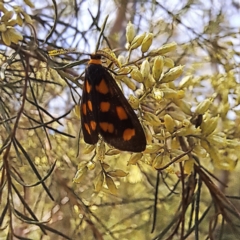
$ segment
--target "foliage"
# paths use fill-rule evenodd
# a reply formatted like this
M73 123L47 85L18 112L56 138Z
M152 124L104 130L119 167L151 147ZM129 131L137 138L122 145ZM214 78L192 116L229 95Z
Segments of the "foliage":
M236 28L222 30L219 25L226 23L221 11L206 24L202 34L184 24L183 17L202 2L190 1L174 12L161 5L160 1L153 1L141 6L151 15L152 19L146 15L144 20L149 24L150 31L144 30L143 20L129 22L126 27L125 48L119 43L120 35L107 36L111 15L108 19L104 10L105 5L99 1L97 14L83 11L84 1L75 6L63 1L57 5L55 1L45 9L49 15L39 9L29 1L25 1L24 7L11 3L1 3L1 37L0 128L1 182L0 187L1 211L0 218L1 228L0 237L10 239L53 239L142 239L203 239L237 239L240 218L239 205L239 183L235 180L238 176L239 143L239 87L237 53L233 41L240 36ZM80 126L79 104L86 60L93 46L105 57L104 64L112 72L118 84L128 96L129 102L138 115L144 129L148 145L145 151L141 153L122 152L107 145L102 140L95 146L87 146L83 141ZM177 33L182 25L196 37L180 45ZM172 19L171 24L163 18L156 20L157 13L160 9ZM78 27L79 21L90 21L86 31ZM135 2L135 16L140 16L140 3ZM127 7L121 3L119 9ZM82 52L81 43L86 51ZM81 19L83 13L88 15ZM159 35L165 31L166 36Z

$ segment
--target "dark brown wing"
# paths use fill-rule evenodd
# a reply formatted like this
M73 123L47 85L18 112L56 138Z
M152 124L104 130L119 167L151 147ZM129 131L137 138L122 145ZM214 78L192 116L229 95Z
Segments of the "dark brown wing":
M84 87L83 85L81 104L81 122L84 139L85 142L89 144L96 144L98 141L98 132L97 125L98 127L97 120L98 122L97 115L97 109L96 93L94 85L93 76L89 70L89 65L86 69L85 74Z
M98 106L98 116L99 132L102 136L105 141L114 147L120 150L126 151L139 152L144 151L146 147L146 138L144 132L136 114L124 96L121 90L109 72L105 68L101 66L102 68L98 76L97 82L100 87L97 87L96 95L97 99ZM100 107L103 105L104 107Z

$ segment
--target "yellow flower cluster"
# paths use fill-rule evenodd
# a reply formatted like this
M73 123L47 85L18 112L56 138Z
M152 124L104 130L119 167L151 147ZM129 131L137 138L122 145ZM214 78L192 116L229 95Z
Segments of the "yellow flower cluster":
M23 40L23 38L22 34L15 29L16 24L17 25L22 26L24 21L31 24L32 20L30 16L24 12L22 8L19 6L15 6L13 10L7 10L2 2L1 4L0 2L0 10L2 13L1 21L0 26L1 37L4 43L8 46L10 46L12 42L13 43L18 44L19 41ZM26 1L30 7L34 7L33 6L30 1Z

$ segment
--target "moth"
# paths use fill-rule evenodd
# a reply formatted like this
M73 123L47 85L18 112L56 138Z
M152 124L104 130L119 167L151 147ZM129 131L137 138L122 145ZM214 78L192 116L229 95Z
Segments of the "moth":
M142 127L137 116L120 89L109 71L102 64L101 59L101 55L97 54L92 54L85 71L85 78L83 86L81 105L81 121L84 141L89 144L97 144L100 134L105 142L118 149L123 151L140 152L145 150L146 146L146 138Z

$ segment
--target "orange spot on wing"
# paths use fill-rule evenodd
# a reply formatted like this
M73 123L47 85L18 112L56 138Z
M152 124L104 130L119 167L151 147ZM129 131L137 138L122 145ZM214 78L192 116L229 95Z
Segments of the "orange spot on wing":
M109 133L113 133L114 132L114 128L113 124L106 122L100 122L99 124L102 130L106 132L108 131Z
M108 123L106 122L100 122L99 124L102 130L106 132L108 128Z
M90 129L87 123L84 123L85 128L90 136L90 133L91 135Z
M114 131L114 125L112 124L108 124L108 132L113 133Z
M90 122L91 128L94 132L96 129L96 122L94 121L92 121Z
M92 105L92 103L89 99L87 103L87 104L90 111L92 111L93 110Z
M87 93L90 93L92 87L89 83L88 80L85 80L85 88Z
M101 112L108 112L110 108L110 103L108 102L101 102L100 104L100 108Z
M85 116L87 113L86 104L84 104L86 103L82 104L82 111Z
M123 107L119 106L117 107L116 108L117 114L120 120L123 120L128 118L127 114Z
M96 86L96 90L101 93L103 94L107 94L109 91L109 89L104 79L102 79L99 85Z
M134 136L135 136L135 129L125 129L123 133L123 137L124 141L128 141L129 140Z

